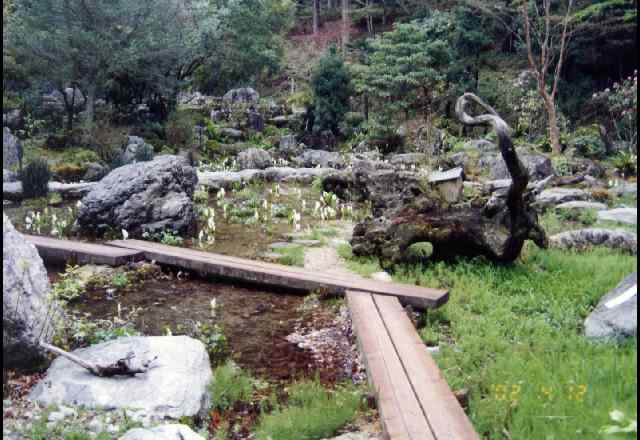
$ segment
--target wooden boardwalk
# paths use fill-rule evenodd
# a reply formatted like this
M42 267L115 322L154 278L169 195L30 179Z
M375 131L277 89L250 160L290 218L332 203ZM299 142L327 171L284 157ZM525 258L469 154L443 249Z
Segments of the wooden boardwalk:
M41 256L48 262L66 263L70 260L83 264L90 263L116 266L143 259L212 275L271 286L309 291L326 289L346 295L360 349L366 364L369 379L375 391L386 440L480 440L459 403L444 379L402 306L402 302L422 309L439 307L448 301L448 292L415 286L340 277L296 268L242 259L136 240L116 241L101 245L60 240L44 237L24 236L35 244Z
M161 264L179 267L205 274L217 276L280 288L296 289L306 291L323 290L342 294L349 290L365 291L383 295L397 296L404 305L410 305L421 310L440 307L448 301L449 295L447 291L394 283L386 283L325 274L293 267L243 259L189 249L169 246L150 242L134 240L111 241L107 244L145 253L146 260L156 261Z
M397 298L361 292L348 291L347 298L360 348L365 361L370 381L375 391L386 440L479 440L479 436L431 357Z
M113 266L120 266L133 261L139 261L144 259L144 254L139 251L97 244L78 242L65 240L61 240L40 236L24 235L26 239L35 245L41 257L46 262L54 264L65 264L69 263L86 264L97 264Z

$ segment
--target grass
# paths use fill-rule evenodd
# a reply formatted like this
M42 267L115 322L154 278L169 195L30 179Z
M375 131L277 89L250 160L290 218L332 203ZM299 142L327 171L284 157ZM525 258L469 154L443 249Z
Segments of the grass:
M213 375L213 379L209 387L213 408L221 411L225 411L232 408L238 403L250 401L253 394L253 379L248 374L244 372L232 361L229 361L223 365L216 368Z
M439 344L442 349L437 361L452 388L471 390L471 417L477 430L486 439L600 439L599 430L609 423L609 412L617 408L627 414L637 414L637 339L620 346L588 342L582 335L584 319L603 295L636 269L638 258L599 248L582 254L556 250L539 250L532 247L526 248L520 261L510 266L497 266L482 260L462 261L455 264L436 263L427 266L403 267L394 277L396 281L451 290L449 305L422 317L426 325L420 332L428 344ZM373 261L351 260L349 264L363 274L370 273Z
M548 210L545 214L540 217L540 222L547 232L549 236L563 232L573 230L589 228L596 228L616 230L622 230L628 232L637 233L637 227L633 225L609 221L602 221L597 219L597 214L587 211L580 214L569 214L552 210Z
M369 258L359 258L354 256L350 244L342 244L337 249L339 256L344 259L347 267L351 271L357 273L367 278L371 277L374 273L381 272L382 269L377 261Z
M300 267L304 267L305 263L305 248L302 246L289 246L275 251L282 256L277 260L281 264L291 266Z
M333 436L344 426L355 418L362 404L362 396L360 392L352 387L343 388L332 392L324 389L318 381L298 383L289 389L289 406L284 409L279 409L270 414L263 416L256 430L256 440L318 440Z

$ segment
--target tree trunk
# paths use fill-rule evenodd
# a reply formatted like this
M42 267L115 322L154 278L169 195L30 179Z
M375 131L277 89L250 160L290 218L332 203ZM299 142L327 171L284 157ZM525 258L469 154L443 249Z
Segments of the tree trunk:
M370 110L369 96L368 92L365 92L364 95L364 113L365 121L369 122Z
M313 35L317 35L319 33L319 29L320 23L319 24L320 6L320 0L313 0Z
M560 131L558 125L557 111L556 108L555 103L552 97L547 97L545 100L545 105L547 109L549 130L550 141L552 150L554 154L562 154L562 146L560 142Z
M351 21L350 10L350 0L342 0L342 49L345 54L350 40Z
M86 107L87 123L89 127L93 127L95 120L95 107L96 91L96 87L95 83L91 82L87 87L86 103Z

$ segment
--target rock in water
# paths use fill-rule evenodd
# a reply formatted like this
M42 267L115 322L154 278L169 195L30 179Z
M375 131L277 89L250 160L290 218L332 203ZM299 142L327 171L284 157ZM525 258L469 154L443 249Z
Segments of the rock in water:
M187 425L171 424L148 429L138 428L131 430L117 440L204 440L202 437L194 432Z
M604 297L602 299L594 311L585 321L585 336L591 339L604 340L622 340L626 338L637 336L637 273L634 273L621 282L615 289ZM635 295L632 289L636 287Z
M3 169L11 169L19 164L22 156L22 146L18 138L14 136L8 128L4 127L3 130Z
M49 299L50 285L46 269L35 247L17 232L7 217L3 214L3 367L10 368L31 369L39 366L45 359L44 352L38 345L40 340L50 342L54 332L55 318L59 317L60 310L57 304Z
M127 165L116 169L99 182L82 200L82 205L78 211L78 227L88 233L102 235L110 229L117 231L124 229L132 236L141 236L144 232L155 233L170 230L180 234L190 234L194 230L196 219L192 198L198 180L196 170L190 166L187 159L176 156L160 156L152 161Z
M273 159L268 151L257 148L250 148L240 153L238 157L238 163L241 170L253 169L265 170L273 165Z
M201 342L185 336L167 337L135 337L123 338L74 351L73 354L83 359L102 364L109 364L127 356L132 351L136 356L132 362L142 363L158 356L147 373L129 377L100 378L90 373L85 369L61 356L57 358L47 372L46 377L30 392L29 399L45 405L64 405L111 409L135 408L154 418L163 418L167 417L175 419L185 416L203 415L209 405L207 387L212 379L212 374L209 357L204 346Z

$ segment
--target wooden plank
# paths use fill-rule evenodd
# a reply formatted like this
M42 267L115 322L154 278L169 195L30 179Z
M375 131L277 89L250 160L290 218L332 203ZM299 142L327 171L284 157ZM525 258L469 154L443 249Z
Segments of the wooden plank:
M402 306L395 298L378 295L373 295L377 308L400 359L433 433L438 440L479 440L479 436L442 375L436 363L432 358Z
M139 251L96 244L71 241L39 236L25 235L25 238L35 245L41 257L45 262L55 264L65 264L71 261L80 264L97 264L113 266L120 266L133 261L139 261L144 259L144 253Z
M381 420L386 438L392 440L435 440L405 372L373 300L372 295L368 293L348 291L347 297L360 347L366 364L369 379L376 393ZM390 298L397 302L397 298Z
M440 307L447 302L449 296L447 291L394 283L385 283L314 272L299 268L243 259L189 249L136 240L118 240L106 244L144 252L147 259L163 264L175 266L208 274L283 288L290 288L310 291L315 290L327 290L342 294L347 290L365 291L383 295L399 297L402 303L420 309Z

